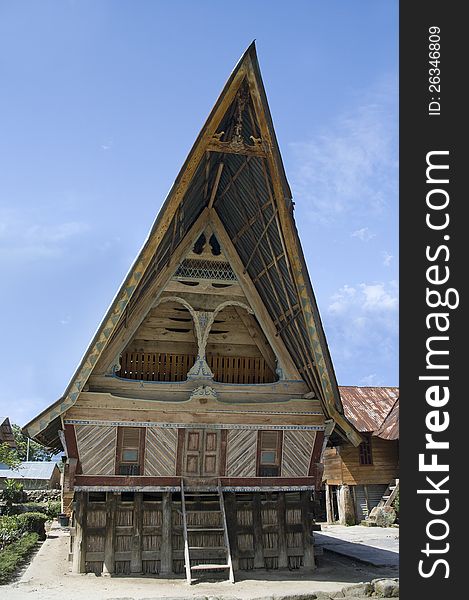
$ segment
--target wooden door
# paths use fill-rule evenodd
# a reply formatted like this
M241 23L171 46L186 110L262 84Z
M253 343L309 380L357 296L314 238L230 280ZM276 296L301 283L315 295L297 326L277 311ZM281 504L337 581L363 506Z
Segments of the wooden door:
M184 476L191 477L217 477L219 474L220 437L222 432L215 430L187 429L185 435L185 444L183 466Z

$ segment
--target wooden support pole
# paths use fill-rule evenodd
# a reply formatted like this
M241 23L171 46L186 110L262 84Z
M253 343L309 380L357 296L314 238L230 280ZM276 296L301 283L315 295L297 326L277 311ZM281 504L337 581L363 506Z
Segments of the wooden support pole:
M104 575L109 575L114 573L115 569L115 555L114 551L115 541L115 525L116 521L117 499L116 493L111 492L106 493L106 530L105 535L104 558L102 573Z
M172 574L172 494L169 492L163 492L162 499L162 529L161 550L160 557L161 555L160 572L161 575L168 575Z
M326 491L326 519L329 524L334 522L332 506L332 500L331 495L330 486L331 485L327 484L325 485Z
M131 551L131 562L130 569L131 573L142 573L143 570L142 565L142 551L143 529L143 494L137 491L134 495L133 518L133 527Z
M237 521L236 496L234 492L228 492L224 494L227 524L231 553L233 569L235 571L239 570L239 557L238 544Z
M288 566L287 544L286 533L286 501L285 492L279 492L278 496L277 511L278 535L278 568L287 568Z
M303 560L303 566L308 569L313 569L315 568L313 536L311 524L311 509L312 511L310 496L310 491L300 491L301 501L302 524L303 532L303 547L304 551Z
M75 532L73 548L72 573L81 573L85 572L86 544L86 533L87 501L87 492L76 492L75 499L75 510L74 514L75 526Z
M264 547L263 538L262 521L261 498L260 493L255 493L252 507L253 515L253 534L254 556L254 568L265 568L264 557Z

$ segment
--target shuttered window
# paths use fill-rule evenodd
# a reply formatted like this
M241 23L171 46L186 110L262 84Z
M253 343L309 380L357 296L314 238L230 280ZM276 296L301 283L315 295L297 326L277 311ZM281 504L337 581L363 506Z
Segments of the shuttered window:
M359 447L359 461L360 465L373 465L372 454L371 441L371 437L367 436L364 442L361 443Z
M143 465L144 439L145 429L137 427L118 427L117 461L119 475L139 475L143 474Z
M281 442L281 431L260 431L258 438L258 475L262 477L274 477L280 475Z

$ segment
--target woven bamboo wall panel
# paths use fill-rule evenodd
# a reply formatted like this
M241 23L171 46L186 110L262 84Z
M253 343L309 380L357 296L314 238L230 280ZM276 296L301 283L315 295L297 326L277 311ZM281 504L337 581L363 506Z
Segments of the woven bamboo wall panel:
M316 435L315 431L285 431L284 434L283 446L282 467L281 473L283 477L307 476Z
M148 427L146 431L145 460L145 467L144 474L148 476L172 476L176 474L177 433L177 429L165 428Z
M227 456L226 475L232 477L247 477L256 475L257 431L253 430L228 430Z
M79 457L82 466L83 474L102 475L113 475L115 471L116 439L117 428L112 426L76 425L75 427Z

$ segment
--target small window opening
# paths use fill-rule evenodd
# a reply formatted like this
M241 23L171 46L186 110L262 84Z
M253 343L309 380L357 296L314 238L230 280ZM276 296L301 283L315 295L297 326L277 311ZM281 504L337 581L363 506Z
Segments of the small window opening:
M372 458L371 437L367 436L364 442L361 443L359 447L359 459L360 465L372 465L373 463Z
M141 475L143 470L144 437L145 429L138 427L118 427L118 474L128 476Z
M206 243L206 238L204 234L202 233L197 240L194 245L193 250L194 253L199 255L202 254L204 247Z
M213 233L209 239L209 243L211 247L213 256L217 256L221 254L221 252L220 245L217 239Z
M258 471L260 477L274 477L279 476L280 472L281 442L281 431L260 431L258 441L258 453L259 467Z

